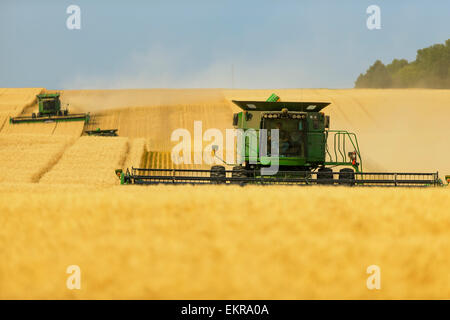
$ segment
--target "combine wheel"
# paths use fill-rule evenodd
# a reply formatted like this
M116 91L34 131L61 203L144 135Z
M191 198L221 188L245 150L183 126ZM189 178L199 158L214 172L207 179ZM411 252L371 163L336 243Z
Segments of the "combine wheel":
M232 178L247 178L247 175L246 170L244 167L240 166L234 166L232 169ZM238 184L242 186L246 184L246 182L244 181L233 181L232 183L234 184Z
M321 167L323 168L319 168L317 174L317 184L324 185L329 185L334 183L334 182L330 180L333 180L333 172L331 168Z
M36 117L36 113L32 113L32 118L35 119Z
M212 166L210 172L210 177L214 179L215 180L211 180L211 183L214 184L221 184L225 183L226 172L224 166L216 165L214 166Z
M351 186L355 184L355 174L353 169L349 168L344 168L339 171L339 184L342 185L346 185Z

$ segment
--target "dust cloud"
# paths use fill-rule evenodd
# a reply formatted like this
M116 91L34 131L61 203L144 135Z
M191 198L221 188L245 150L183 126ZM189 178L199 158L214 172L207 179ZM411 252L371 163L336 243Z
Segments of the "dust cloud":
M61 91L61 99L64 104L69 104L69 108L74 110L86 112L93 112L133 107L150 107L168 105L199 104L214 102L221 102L226 101L220 89L119 89L117 90L65 90Z
M326 101L332 103L323 111L331 116L331 129L343 129L357 133L365 171L441 172L441 176L450 173L450 144L448 140L448 119L450 115L450 90L414 89L286 89L260 90L182 89L138 89L136 90L68 90L62 92L62 100L78 110L102 113L105 117L114 115L121 134L134 137L146 137L166 151L169 147L169 133L176 128L190 128L194 120L203 120L207 122L207 127L231 128L231 115L239 109L232 104L230 100L264 100L272 93L276 93L285 101Z

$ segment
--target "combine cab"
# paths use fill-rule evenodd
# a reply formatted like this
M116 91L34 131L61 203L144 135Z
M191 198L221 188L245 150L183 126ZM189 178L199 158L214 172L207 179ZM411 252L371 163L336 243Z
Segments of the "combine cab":
M248 141L246 141L245 158L242 166L248 170L260 169L264 164L269 162L270 152L270 144L268 144L268 157L260 156L259 144L260 130L265 128L269 138L273 129L279 129L279 148L278 152L280 171L309 171L317 169L323 172L329 172L331 166L349 166L345 172L362 170L362 163L357 139L355 134L342 130L329 130L330 118L320 111L328 106L328 102L306 102L232 101L244 111L234 114L233 125L236 129L254 129L258 138L257 149L253 151ZM333 141L332 152L328 148L328 139Z
M89 113L71 114L69 113L68 109L62 109L61 107L60 96L57 92L56 94L41 94L37 95L38 105L39 109L37 115L35 112L30 116L22 116L14 117L10 118L10 123L14 124L23 123L46 122L74 121L85 121L86 124L89 120Z
M256 143L246 136L242 142L243 150L236 150L241 156L241 164L231 165L233 170L226 170L225 166L218 165L212 166L210 170L168 169L153 169L133 168L124 172L120 171L121 182L125 184L183 183L202 184L271 184L373 186L431 186L442 185L437 173L403 173L381 172L375 173L363 172L362 160L356 134L343 130L330 130L330 117L321 112L330 103L326 102L283 102L273 93L267 101L232 101L243 110L233 116L233 125L235 129L240 129L244 132L253 131ZM271 142L271 132L278 132L278 147L272 152L271 143L261 144L266 139ZM274 155L278 162L278 169L275 174L265 174L264 169L270 166Z

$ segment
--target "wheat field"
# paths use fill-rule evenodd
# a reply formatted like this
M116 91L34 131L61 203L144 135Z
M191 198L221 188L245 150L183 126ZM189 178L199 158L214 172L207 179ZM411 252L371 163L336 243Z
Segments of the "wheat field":
M23 112L27 108L35 104L35 96L43 91L43 88L0 88L0 132L3 130L4 126L8 125L9 121L9 117L17 116Z
M108 299L112 298L171 299L347 299L450 298L449 256L450 201L447 190L403 190L375 189L276 187L271 188L251 187L147 187L119 186L106 189L67 187L63 190L29 189L27 195L17 190L10 191L1 185L0 202L0 243L2 250L0 254L0 298ZM67 290L65 269L70 265L81 266L82 290ZM366 267L376 264L381 269L381 290L370 291L366 287Z
M12 134L0 134L0 167L1 173L0 178L0 182L38 182L41 178L59 159L63 154L65 150L73 141L70 137L64 136L54 136L50 137L46 135Z
M232 113L237 111L231 99L264 100L274 91L285 101L328 101L332 104L323 111L331 115L332 127L352 130L357 132L366 170L433 171L450 174L447 116L450 112L450 90L344 90L310 89L256 90L66 90L61 96L72 112L91 112L92 120L86 127L82 122L9 125L8 116L33 112L36 107L33 96L45 89L0 89L0 298L83 299L135 298L140 299L377 299L450 298L450 188L410 189L304 187L210 186L120 186L113 169L142 166L172 168L170 132L178 128L192 129L193 121L201 119L204 131L209 128L231 128ZM70 265L79 265L82 273L82 290L68 290L66 268ZM381 269L381 290L368 290L366 268L375 264ZM107 129L119 128L119 137L92 137L83 135L83 130L99 128Z
M113 185L119 181L113 173L115 169L123 167L129 150L129 142L127 138L116 138L83 136L78 139L64 154L55 166L41 178L40 183L70 184L99 185Z

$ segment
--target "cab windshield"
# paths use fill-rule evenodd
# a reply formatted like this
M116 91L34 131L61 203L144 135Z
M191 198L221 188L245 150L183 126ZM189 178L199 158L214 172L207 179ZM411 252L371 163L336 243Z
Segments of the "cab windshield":
M274 118L276 119L265 118L262 125L262 129L267 129L267 133L269 141L267 147L269 153L271 153L271 136L271 129L279 129L279 155L282 157L305 157L305 149L304 147L305 137L303 125L303 120L299 119L283 118Z
M45 101L44 99L42 103L43 107L43 111L52 111L56 109L56 104L55 100L51 99L46 99Z

